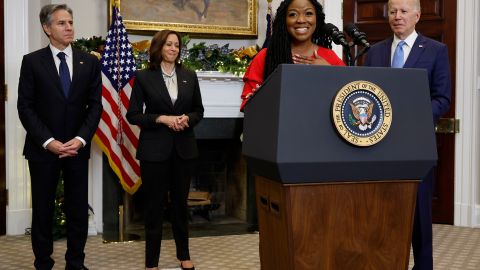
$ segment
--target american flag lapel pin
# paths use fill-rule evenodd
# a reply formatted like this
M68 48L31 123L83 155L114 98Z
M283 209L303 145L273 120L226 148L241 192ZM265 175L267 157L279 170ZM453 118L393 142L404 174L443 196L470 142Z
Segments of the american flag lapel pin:
M419 47L422 48L423 48L423 44L419 44Z

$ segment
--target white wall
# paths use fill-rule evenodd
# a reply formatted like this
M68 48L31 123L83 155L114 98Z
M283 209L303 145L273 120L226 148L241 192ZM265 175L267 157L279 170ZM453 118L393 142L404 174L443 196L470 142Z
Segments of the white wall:
M101 36L105 37L108 29L108 15L108 9L107 9L109 0L52 0L51 3L54 4L67 4L73 11L74 20L75 34L77 38L85 37L85 38L93 36Z
M4 2L5 14L4 20L5 30L5 79L9 89L8 100L5 104L5 124L6 140L5 145L6 149L6 184L9 194L9 204L7 207L7 234L20 234L24 233L25 228L30 227L31 219L30 188L30 183L26 163L22 156L23 141L25 137L25 133L19 121L16 108L18 80L22 56L29 51L29 27L30 21L24 18L29 18L29 9L28 0L7 0Z
M455 183L454 208L455 224L465 226L480 227L480 188L479 181L480 175L479 171L480 153L479 149L480 145L480 132L478 125L480 118L480 111L478 108L480 104L480 54L479 52L480 36L478 29L480 29L480 5L478 1L474 0L461 1L457 8L457 41L456 86L456 118L460 119L461 123L460 128L460 133L456 135L455 156Z

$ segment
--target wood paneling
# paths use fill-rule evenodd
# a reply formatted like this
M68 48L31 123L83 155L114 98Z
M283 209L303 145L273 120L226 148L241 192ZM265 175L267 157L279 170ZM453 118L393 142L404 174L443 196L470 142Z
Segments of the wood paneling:
M357 15L356 21L361 22L368 22L372 23L377 22L384 22L386 18L387 14L386 5L383 1L378 1L374 3L369 2L365 3L358 2L357 7L356 6L358 13L357 11L356 17Z
M330 270L347 269L352 270L377 269L404 270L408 268L416 192L418 181L401 181L333 183L286 185L256 175L256 185L260 232L260 257L262 269L267 270Z

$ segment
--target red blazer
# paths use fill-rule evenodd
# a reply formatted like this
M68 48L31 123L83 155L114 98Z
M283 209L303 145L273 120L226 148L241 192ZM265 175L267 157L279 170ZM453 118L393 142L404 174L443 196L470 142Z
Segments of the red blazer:
M265 62L266 53L267 49L262 49L255 57L252 61L245 74L243 78L244 84L243 92L241 96L242 100L242 103L240 107L240 111L243 111L245 105L247 101L247 96L260 86L262 85L263 81L264 66ZM329 64L337 66L345 66L344 62L331 50L323 47L318 47L317 54L326 60Z

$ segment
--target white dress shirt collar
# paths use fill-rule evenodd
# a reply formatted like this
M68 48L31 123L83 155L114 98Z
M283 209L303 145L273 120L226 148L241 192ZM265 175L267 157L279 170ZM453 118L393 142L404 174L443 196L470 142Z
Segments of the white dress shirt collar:
M54 61L57 71L58 72L59 72L60 60L57 55L60 52L64 52L66 56L65 58L67 65L69 69L70 77L72 80L73 76L73 51L71 45L69 45L62 51L50 44L49 46L51 51L52 51Z
M404 63L406 62L415 42L417 37L418 37L418 34L415 30L404 40L406 44L401 48L403 48L404 56ZM392 42L390 59L392 62L395 50L398 44L401 40L396 36L394 34L393 42Z
M418 37L418 34L415 30L404 40L406 44L410 49L414 47L413 46L417 37ZM396 48L397 44L401 41L395 34L394 37L392 44L392 48Z
M51 44L49 44L49 46L51 50L54 57L56 57L59 52L63 52L65 53L67 57L66 59L70 58L71 60L73 54L71 45L69 45L62 51L55 47Z

